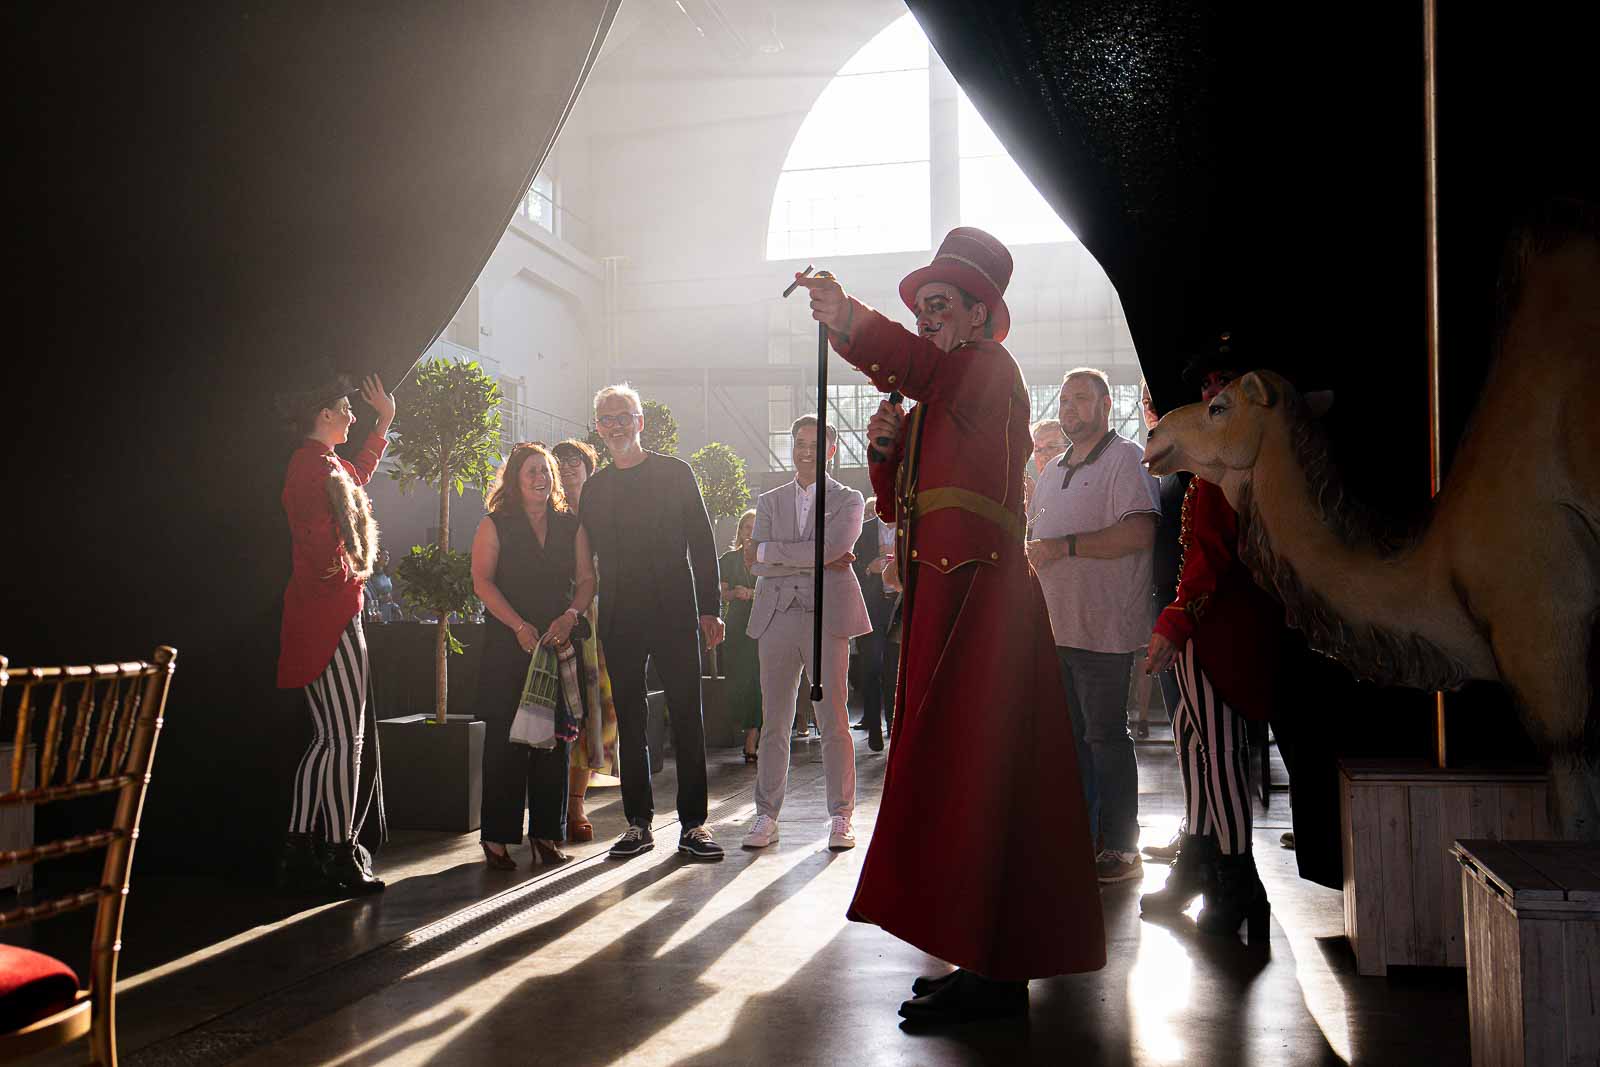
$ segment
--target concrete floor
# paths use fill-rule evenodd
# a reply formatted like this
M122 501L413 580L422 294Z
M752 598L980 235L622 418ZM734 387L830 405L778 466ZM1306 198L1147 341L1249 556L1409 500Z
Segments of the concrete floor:
M522 869L495 873L483 866L474 835L405 834L378 862L391 887L379 898L312 907L193 880L151 879L135 884L126 933L119 1016L124 1064L720 1064L1410 1064L1468 1063L1465 981L1462 972L1395 970L1389 978L1359 978L1343 938L1341 894L1300 881L1276 839L1287 824L1288 795L1278 792L1256 826L1258 860L1274 906L1270 957L1198 935L1186 920L1162 926L1138 918L1137 895L1164 880L1166 868L1150 864L1143 882L1107 888L1103 895L1111 962L1101 973L1033 982L1030 1019L926 1034L902 1031L895 1011L914 976L940 969L940 964L879 930L843 920L872 829L885 761L858 735L860 849L829 854L819 745L796 744L780 845L760 853L740 851L754 773L733 750L711 753L712 829L730 853L721 865L689 865L676 857L673 813L658 810L656 851L623 864L601 854L623 823L616 788L595 791L590 808L600 840L574 849L577 861L552 872ZM1147 844L1170 836L1179 810L1176 768L1169 746L1140 745L1141 815ZM671 765L655 784L658 801L673 797Z

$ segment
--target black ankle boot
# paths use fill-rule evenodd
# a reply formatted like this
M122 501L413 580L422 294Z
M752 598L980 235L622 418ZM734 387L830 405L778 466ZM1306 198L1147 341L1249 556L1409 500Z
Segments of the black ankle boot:
M275 885L279 891L292 893L309 892L319 892L326 887L321 860L317 852L316 843L310 834L289 832L285 836L276 870Z
M1220 855L1216 861L1217 879L1215 891L1207 891L1205 903L1197 921L1197 927L1206 933L1231 937L1235 936L1241 923L1247 923L1247 944L1264 946L1268 943L1270 906L1259 878L1252 853L1248 851L1237 855Z
M324 875L334 890L345 895L364 895L381 891L385 888L385 883L373 875L363 862L363 851L355 842L329 843L322 869Z
M1162 889L1143 895L1140 900L1141 912L1149 914L1178 914L1185 910L1197 896L1215 891L1217 849L1215 841L1210 836L1183 834L1166 883Z

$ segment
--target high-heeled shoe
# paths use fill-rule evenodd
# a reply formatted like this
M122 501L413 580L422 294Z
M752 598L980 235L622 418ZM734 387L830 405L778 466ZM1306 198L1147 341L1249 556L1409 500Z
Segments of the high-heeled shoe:
M537 867L542 866L552 867L561 865L570 861L572 857L562 851L552 843L539 839L530 838L531 852L531 866Z
M579 843L589 842L593 840L594 834L592 823L581 813L584 794L569 794L569 815L567 823L567 839L572 842ZM580 813L574 818L571 814L574 810Z
M1160 889L1144 895L1140 899L1141 914L1176 915L1188 908L1195 898L1207 893L1215 895L1217 888L1216 864L1217 847L1214 839L1206 835L1186 835L1182 835L1181 848L1175 851L1170 872L1165 885Z
M491 869L500 870L515 870L517 865L508 852L497 852L492 849L488 842L480 842L484 855L486 863Z
M747 764L757 763L758 759L758 753L753 751L746 750L743 752L744 762Z
M1204 905L1196 921L1197 928L1208 934L1230 937L1235 936L1241 924L1246 925L1246 944L1252 947L1268 947L1270 934L1270 904L1258 875L1252 852L1246 852L1236 855L1221 855L1216 860L1216 887L1214 892L1208 892Z

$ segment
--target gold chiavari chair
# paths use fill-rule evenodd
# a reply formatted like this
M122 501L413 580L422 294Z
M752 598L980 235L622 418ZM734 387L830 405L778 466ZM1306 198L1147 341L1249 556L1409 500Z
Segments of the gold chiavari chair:
M0 730L14 726L9 790L0 795L0 809L39 805L109 793L118 794L112 827L25 848L0 851L0 868L104 849L102 877L96 887L0 911L0 927L42 920L92 905L97 908L91 944L89 981L84 989L71 969L49 955L0 944L0 1059L14 1059L88 1035L92 1063L116 1067L115 987L121 931L135 841L177 652L161 645L150 662L12 669L0 656Z

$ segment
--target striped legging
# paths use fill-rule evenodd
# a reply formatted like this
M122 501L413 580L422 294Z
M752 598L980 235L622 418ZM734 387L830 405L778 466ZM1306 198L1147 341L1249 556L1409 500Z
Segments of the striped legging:
M369 689L369 664L361 617L359 612L341 634L331 662L318 678L305 687L316 735L297 768L289 831L299 833L317 833L335 844L353 839L356 832L356 800L365 727L365 712Z
M1252 815L1248 781L1249 740L1245 720L1218 696L1194 657L1194 641L1188 641L1173 665L1180 697L1172 718L1184 789L1189 834L1214 836L1222 854L1232 855L1250 851Z

